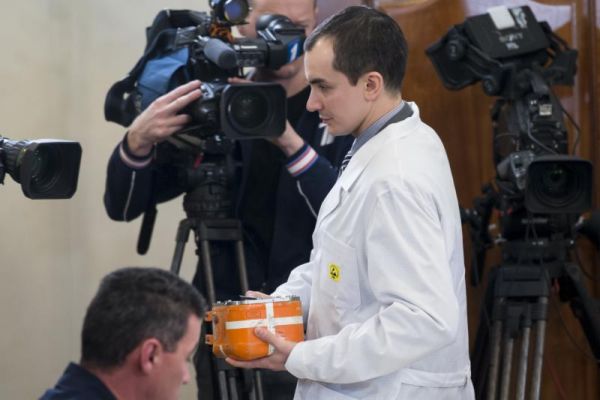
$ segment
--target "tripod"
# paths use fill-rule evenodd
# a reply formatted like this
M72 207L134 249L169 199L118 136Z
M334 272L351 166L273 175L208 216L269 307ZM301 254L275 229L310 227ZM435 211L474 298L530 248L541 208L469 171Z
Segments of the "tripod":
M214 282L211 252L211 244L218 242L230 242L235 248L235 257L242 294L248 290L248 282L246 264L244 254L242 229L240 220L227 217L228 212L219 211L231 209L229 200L225 196L229 191L219 191L219 187L227 189L227 185L212 185L208 184L199 186L185 195L184 200L184 208L188 217L180 222L176 237L176 245L171 265L171 272L179 274L182 258L189 233L193 231L197 248L196 253L199 257L197 267L203 273L205 285L204 291L211 308L216 302L216 294ZM245 398L240 395L247 394L248 400L263 400L263 391L260 371L239 370L229 365L222 359L214 357L210 351L211 364L216 375L218 388L221 400L236 400ZM207 323L205 332L212 327Z
M566 261L567 249L572 245L572 241L539 239L535 241L518 241L505 243L503 247L504 262L495 269L486 292L486 303L483 310L491 310L491 331L487 318L482 318L478 329L473 360L475 374L474 379L478 398L490 400L524 399L528 388L528 399L540 399L540 393L548 304L553 282L560 282L562 299L569 302L573 312L581 324L597 362L600 363L600 304L590 296L583 284L579 265ZM530 349L533 337L533 352ZM516 362L517 371L513 369ZM512 384L513 377L517 381Z

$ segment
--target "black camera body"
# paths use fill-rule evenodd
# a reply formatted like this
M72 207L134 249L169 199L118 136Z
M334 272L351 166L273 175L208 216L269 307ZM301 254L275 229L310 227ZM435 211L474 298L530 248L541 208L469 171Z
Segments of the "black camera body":
M202 97L181 111L193 117L191 123L158 144L154 157L156 165L174 170L176 174L176 185L185 193L183 205L188 216L215 219L231 217L233 210L232 196L239 163L235 158L235 141L240 139L273 138L283 134L287 121L287 94L280 84L255 82L229 84L229 78L235 77L244 78L245 68L262 68L276 70L302 57L305 30L282 15L262 15L256 22L257 38L233 38L232 26L244 24L249 11L248 0L210 0L211 13L188 10L164 10L158 13L150 27L146 31L147 44L143 55L131 71L124 78L112 85L107 94L104 108L106 120L127 126L156 99L183 84L196 79L201 81ZM155 199L150 199L145 215L137 251L143 254L148 247L154 218Z
M509 15L503 16L513 24L499 27L490 13L467 18L464 23L455 26L436 43L429 47L426 51L445 87L451 90L458 90L480 81L486 95L501 97L505 99L518 99L531 90L531 71L540 74L542 79L550 85L558 84L573 85L576 68L577 51L568 47L562 39L553 33L549 25L544 21L538 22L528 6L508 8Z
M286 92L279 84L267 83L228 84L228 77L243 77L243 68L258 67L276 70L300 57L305 36L304 29L292 23L287 17L280 15L263 15L256 22L257 38L232 38L231 26L243 24L249 8L246 0L234 0L224 1L214 0L210 2L211 14L186 10L163 10L156 17L153 24L147 31L148 43L144 55L126 78L114 84L108 92L105 104L105 119L127 126L155 99L172 89L193 79L202 80L203 97L184 110L193 117L192 124L169 139L170 143L179 141L178 147L196 149L198 141L190 137L206 139L214 135L220 135L227 139L247 139L278 136L284 132L286 121Z
M493 128L493 154L497 172L495 181L498 193L495 200L486 204L498 208L501 216L502 236L505 240L521 239L530 234L532 225L539 236L546 237L559 233L569 236L577 216L590 208L592 203L592 163L568 154L568 134L564 121L565 111L551 89L551 85L558 84L573 85L576 71L576 50L570 49L565 42L553 33L547 22L538 22L528 6L496 10L487 14L470 17L462 24L454 26L442 39L430 47L426 51L444 85L453 91L481 81L485 94L498 97L491 112ZM489 219L490 209L479 213ZM489 221L482 221L486 228Z

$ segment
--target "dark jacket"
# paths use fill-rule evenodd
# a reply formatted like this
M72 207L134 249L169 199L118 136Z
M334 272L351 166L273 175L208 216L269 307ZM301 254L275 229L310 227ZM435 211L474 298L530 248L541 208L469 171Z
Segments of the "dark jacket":
M294 127L307 144L299 151L290 157L280 169L277 187L273 188L275 196L272 241L268 254L261 254L250 240L244 240L249 288L269 292L285 281L293 268L308 260L312 244L311 238L320 205L337 178L337 168L352 143L352 137L346 136L333 139L325 133L317 113L305 111ZM108 215L114 220L129 221L136 218L146 210L148 201L153 195L158 203L169 200L186 191L182 185L177 183L180 172L172 165L165 164L161 165L154 161L147 167L133 168L125 163L119 153L125 150L122 142L114 151L109 161L104 202ZM211 251L217 299L235 298L239 294L238 275L232 248L218 241L211 247ZM240 207L244 195L249 190L248 183L249 164L252 154L254 140L237 141L237 150L241 163L234 180L234 216L239 218L241 213ZM310 151L307 145L313 148L319 156L295 177L286 168ZM194 281L198 288L203 288L201 271L197 271Z
M85 369L74 363L70 363L53 389L48 389L39 400L116 400L116 398L104 384L94 375Z

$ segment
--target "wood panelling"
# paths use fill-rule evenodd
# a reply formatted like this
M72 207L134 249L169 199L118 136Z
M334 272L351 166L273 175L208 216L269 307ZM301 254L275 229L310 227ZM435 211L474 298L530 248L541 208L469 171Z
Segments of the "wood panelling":
M423 0L384 0L369 2L374 6L385 11L401 25L409 43L409 61L403 93L405 99L417 102L423 119L437 131L445 144L450 160L460 203L464 207L472 207L472 200L480 194L481 185L493 179L496 170L492 160L492 130L489 110L495 99L483 94L480 83L458 91L450 91L444 88L425 52L426 48L439 39L455 24L463 22L466 16L484 13L489 7L499 5L530 5L538 20L546 20L558 35L579 51L578 70L575 87L555 87L555 92L563 105L581 127L581 138L577 154L592 161L597 166L600 162L600 63L600 0L547 1ZM582 330L567 304L559 303L557 296L552 296L549 314L542 382L542 399L600 399L600 375L597 364L593 360ZM589 280L588 287L597 298L600 294L599 285L599 257L590 244L583 241L579 250L582 265L597 281ZM470 337L473 344L485 286L468 287ZM595 206L600 205L600 174L595 173ZM465 253L467 260L467 279L470 273L470 244L465 230ZM489 253L485 270L498 263L498 250ZM575 131L571 126L571 141Z

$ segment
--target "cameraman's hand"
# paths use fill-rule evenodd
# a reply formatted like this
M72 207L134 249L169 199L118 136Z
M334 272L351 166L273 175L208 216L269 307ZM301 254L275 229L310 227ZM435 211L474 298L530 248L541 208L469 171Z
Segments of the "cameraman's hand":
M194 80L178 87L170 92L158 98L153 102L134 120L129 129L127 136L128 145L130 150L134 155L142 157L148 155L151 151L154 144L162 141L177 131L181 129L192 120L188 114L177 114L192 102L201 97L200 85L200 81Z
M277 146L288 157L294 154L304 145L304 141L298 134L286 119L286 125L285 130L281 136L274 138L267 139Z

